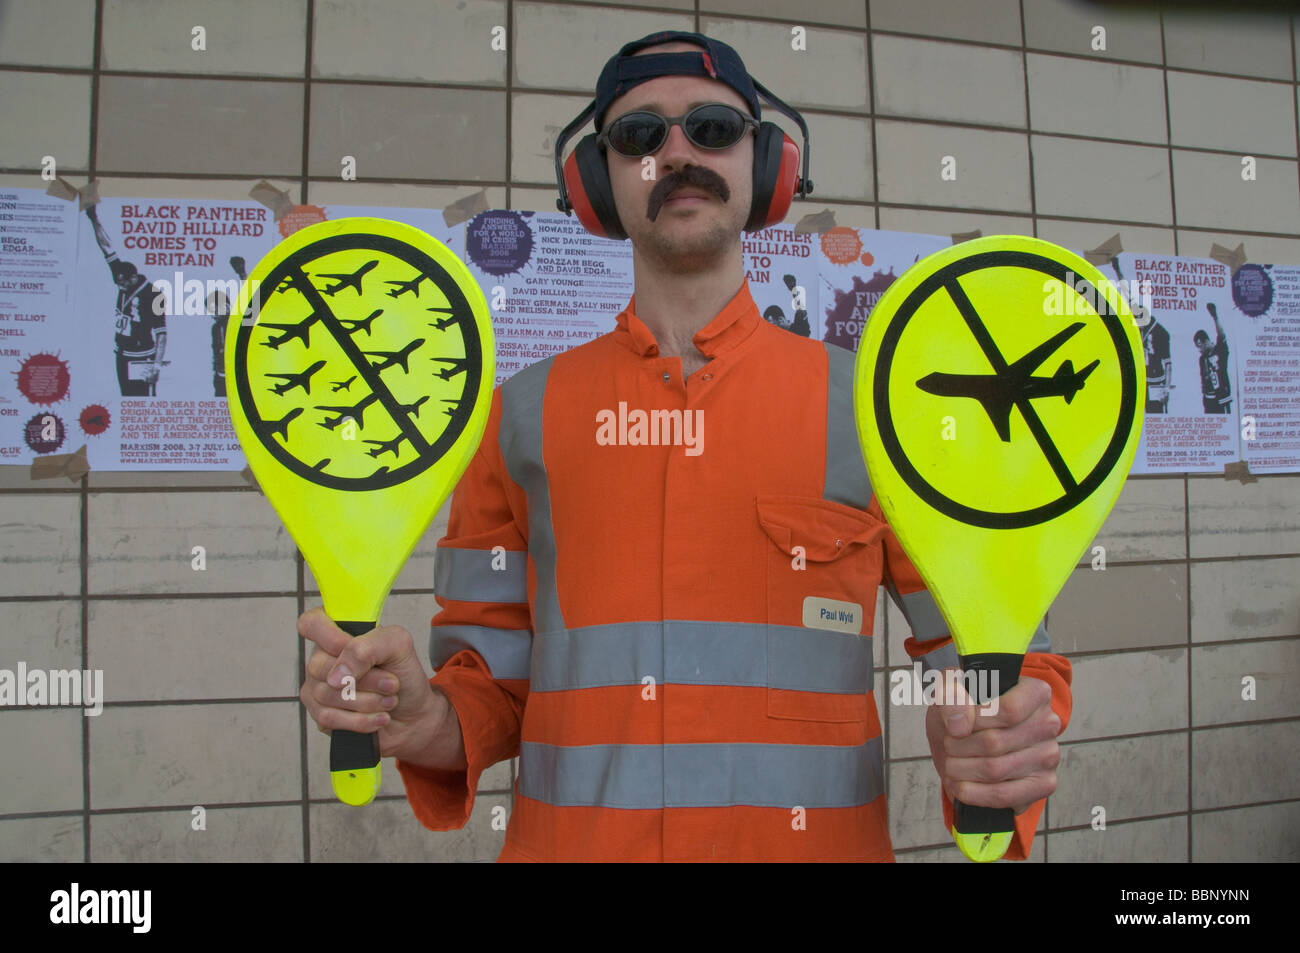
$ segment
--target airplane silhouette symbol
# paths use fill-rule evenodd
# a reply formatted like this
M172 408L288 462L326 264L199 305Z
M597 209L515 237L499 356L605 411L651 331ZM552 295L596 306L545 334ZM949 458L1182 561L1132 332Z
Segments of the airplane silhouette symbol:
M1065 360L1052 377L1031 377L1034 370L1067 340L1084 327L1084 322L1075 322L1010 365L1005 372L988 375L933 373L917 381L917 386L931 394L975 399L980 401L1002 441L1010 442L1010 411L1019 401L1055 396L1063 397L1068 405L1083 386L1086 379L1101 361L1096 360L1076 373L1071 360Z
M304 347L310 347L309 336L309 327L319 319L314 311L310 316L295 324L280 324L265 322L258 324L259 327L285 332L280 336L260 343L277 351L281 345L294 338L299 338L303 343Z
M283 439L287 444L288 439L287 432L289 423L295 419L303 412L301 408L294 408L287 413L284 417L277 421L263 421L263 426L268 435L272 435L279 432Z
M285 277L281 283L276 287L275 291L281 293L286 293L290 290L296 290L301 293L305 293L303 285L306 284L307 287L312 287L309 282L306 282L306 276L299 272L293 272Z
M327 465L331 462L331 458L324 458L311 468L318 472L324 470Z
M439 318L436 322L429 322L428 325L441 331L454 326L458 323L458 319L454 317ZM426 310L437 311L450 311L450 309L440 309L430 308Z
M408 413L415 417L418 417L419 407L430 398L425 394L412 404L399 404L398 409L403 412Z
M376 458L386 452L391 452L396 457L400 456L399 448L402 442L408 439L405 434L400 434L388 441L372 440L367 439L365 442L374 445L374 449L366 451L372 458Z
M461 402L461 398L443 398L443 402L455 405L455 406L444 409L444 413L450 417L454 417L459 408Z
M350 287L357 292L359 297L362 293L361 283L363 276L378 265L378 260L372 260L351 273L338 273L334 274L318 273L315 277L334 279L335 283L322 289L322 293L332 297L342 290Z
M296 387L302 387L306 393L310 395L310 379L318 371L325 366L326 361L317 361L305 370L296 374L269 373L264 376L282 379L284 383L275 385L268 389L278 395L283 395Z
M353 406L314 405L316 410L338 413L338 416L318 422L319 426L332 430L344 422L349 416L356 420L358 427L364 427L363 418L364 409L379 398L372 393Z
M371 330L371 325L376 318L383 313L383 309L377 309L370 314L367 318L357 320L343 319L339 319L341 325L344 325L349 334L353 334L360 330L364 330L369 337Z
M353 375L344 381L331 382L331 386L332 392L336 393L340 391L346 391L350 389L350 384L356 380L357 375Z
M399 351L394 352L390 351L360 352L364 355L384 358L378 363L372 364L371 368L377 371L381 371L399 363L403 370L409 373L408 362L410 354L425 343L424 339L415 339Z
M422 272L418 272L415 277L408 281L402 281L390 280L385 283L398 286L395 290L389 290L388 295L395 298L407 292L412 292L418 297L419 292L418 287L422 281L429 280L429 276Z
M469 360L466 358L448 358L436 357L431 360L447 363L453 366L444 369L440 369L435 372L442 380L451 380L455 375L467 371L469 367Z

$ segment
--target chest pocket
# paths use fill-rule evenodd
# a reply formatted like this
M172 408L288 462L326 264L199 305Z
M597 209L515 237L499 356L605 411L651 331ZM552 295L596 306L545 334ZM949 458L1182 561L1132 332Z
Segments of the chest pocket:
M758 519L767 537L766 553L767 595L768 711L769 717L822 722L867 722L868 715L867 693L872 679L872 641L869 636L882 569L880 539L888 528L882 521L863 511L822 499L796 496L764 496L757 499Z

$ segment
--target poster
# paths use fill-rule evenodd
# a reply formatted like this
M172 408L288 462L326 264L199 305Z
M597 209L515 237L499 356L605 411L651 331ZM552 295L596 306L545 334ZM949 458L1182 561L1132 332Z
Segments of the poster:
M1239 378L1241 386L1241 427L1243 456L1253 473L1300 472L1300 266L1242 265L1232 277L1232 297L1241 315Z
M77 404L81 368L76 367L71 344L76 339L71 285L76 260L75 205L33 189L0 188L0 464L26 463L37 454L69 449L67 445L97 431L101 420L98 409Z
M497 351L497 385L528 365L584 343L615 328L617 315L625 309L633 293L632 250L630 242L617 242L590 235L576 218L556 213L492 210L478 214L464 228L464 259L486 294L493 317Z
M103 412L104 429L88 443L87 458L92 468L110 470L140 468L164 470L241 469L245 463L229 420L225 395L224 343L228 313L245 277L280 238L270 210L256 202L106 198L78 215L76 272L73 287L76 315L68 345L76 355L81 394Z
M949 237L837 227L818 236L817 248L820 254L819 309L817 336L823 340L855 352L867 317L886 289L909 267L921 259L952 244Z
M1243 317L1233 300L1228 267L1219 261L1124 253L1102 273L1116 276L1143 290L1150 289L1150 321L1139 315L1139 325L1146 367L1147 385L1144 425L1132 471L1136 474L1176 472L1222 472L1224 465L1239 460L1238 397L1236 368L1238 339Z
M817 340L821 339L818 301L821 258L818 248L818 234L797 234L793 225L777 225L741 235L743 263L750 293L762 317L771 323L799 335Z

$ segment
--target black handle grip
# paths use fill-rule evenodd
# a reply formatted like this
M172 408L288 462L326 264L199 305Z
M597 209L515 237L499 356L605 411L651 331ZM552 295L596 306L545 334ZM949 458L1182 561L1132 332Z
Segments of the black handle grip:
M331 735L330 756L330 771L355 770L375 767L380 761L380 752L377 732L362 733L345 730L334 730ZM355 637L370 631L377 627L375 622L336 621L335 624L344 631Z
M962 672L974 672L976 677L967 680L966 688L978 705L982 705L995 696L991 684L992 676L996 677L998 696L1004 694L1017 684L1024 655L1011 653L980 653L960 657ZM967 804L954 800L954 829L961 834L999 833L1012 832L1015 828L1015 814L1011 808L994 808Z

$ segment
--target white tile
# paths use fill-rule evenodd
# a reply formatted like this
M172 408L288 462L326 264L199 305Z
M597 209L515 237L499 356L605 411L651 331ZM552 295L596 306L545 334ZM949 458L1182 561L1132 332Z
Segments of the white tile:
M1179 225L1265 231L1295 234L1296 221L1300 221L1300 191L1297 187L1297 165L1296 161L1255 158L1253 180L1242 179L1248 167L1243 164L1243 156L1204 153L1175 149L1173 153L1175 192Z
M1171 229L1162 229L1110 222L1090 222L1068 221L1039 217L1038 222L1038 237L1057 244L1081 254L1085 251L1098 247L1116 233L1120 234L1124 250L1147 254L1174 255L1175 232Z
M46 0L40 3L9 2L3 6L3 28L0 32L0 63L27 65L77 67L86 68L92 66L95 17L95 0Z
M1187 650L1181 648L1085 657L1072 661L1073 677L1071 686L1073 710L1062 740L1072 742L1139 731L1158 731L1182 728L1188 726L1188 675Z
M29 669L72 669L81 667L82 653L81 604L73 600L0 603L0 661L0 668L14 670L18 661L25 661Z
M1186 584L1185 568L1179 564L1129 565L1108 563L1106 569L1076 568L1051 606L1048 625L1054 651L1069 653L1184 644L1187 640Z
M1029 217L999 215L983 212L939 211L932 210L882 207L880 211L881 229L925 234L944 235L967 233L978 230L984 235L1010 234L1033 235L1033 222Z
M1300 639L1285 640L1193 648L1192 660L1193 724L1199 726L1300 716L1300 694L1294 690L1300 671Z
M287 863L303 861L302 809L297 806L275 806L271 807L206 809L200 816L191 809L96 815L91 824L91 860L97 863ZM194 823L202 816L203 829L194 829Z
M516 86L543 87L592 93L602 67L626 43L661 30L694 31L694 17L687 15L518 2L513 6L516 43L514 61ZM565 55L556 55L557 50L565 50Z
M1058 773L1058 788L1051 801L1052 824L1058 826L1091 825L1096 807L1104 809L1107 822L1187 810L1187 736L1180 733L1064 745Z
M489 208L505 208L505 187L494 186L484 189L478 185L447 186L355 181L324 180L310 182L310 199L315 204L350 205L444 210L453 203L483 190Z
M1022 41L1018 0L988 0L975 4L959 0L870 0L871 27L873 32L882 30L945 36L971 41L1017 45Z
M1073 0L1023 0L1026 41L1028 47L1058 51L1101 60L1131 60L1160 64L1162 53L1159 15L1153 8L1112 4L1100 5L1078 3ZM1104 49L1094 49L1102 35L1093 32L1098 25L1104 29Z
M0 756L7 768L0 776L0 802L5 813L65 811L78 811L84 808L83 784L82 737L83 724L96 718L85 716L80 708L61 707L54 708L0 711Z
M1115 143L1094 142L1034 135L1032 139L1036 207L1039 214L1142 222L1148 224L1171 224L1168 157L1165 149Z
M544 183L555 189L554 146L560 132L586 107L588 100L581 97L565 97L540 94L522 93L511 96L511 144L512 152L510 172L512 182ZM589 124L571 138L566 145L564 155L568 156L584 136L592 132ZM557 189L548 210L554 211L554 197L558 197Z
M7 494L0 497L0 526L4 534L4 544L0 552L0 595L80 594L80 524L81 500L76 494Z
M1087 829L1048 833L1047 838L1050 863L1178 863L1187 861L1188 827L1187 814L1144 821L1108 823L1104 830Z
M1300 787L1300 760L1282 754L1300 749L1300 721L1292 721L1199 730L1192 733L1193 774L1192 807L1196 809L1234 806L1264 801L1294 798Z
M1162 70L1073 57L1030 54L1027 59L1031 122L1035 131L1099 137L1126 141L1164 144L1167 140L1164 81Z
M1029 211L1029 159L1026 136L1018 133L993 132L945 126L877 120L876 140L880 202L980 208L1002 211ZM955 162L955 178L946 181L941 175Z
M1194 557L1282 554L1300 553L1300 508L1295 504L1300 497L1300 476L1264 477L1249 485L1221 479L1194 479L1189 481L1190 555Z
M1300 633L1300 600L1296 599L1297 581L1300 577L1300 557L1287 558L1197 563L1191 565L1191 587L1192 597L1191 640L1197 642L1263 638Z
M186 806L295 799L301 797L298 710L300 702L173 705L108 708L90 721L90 775L92 804L96 809L174 805Z
M1163 18L1165 59L1169 67L1293 80L1290 39L1286 16L1247 10L1234 10L1229 20L1219 10L1194 9L1166 10Z
M447 83L505 84L507 50L493 48L496 36L506 40L506 3L501 0L463 0L454 7L418 0L321 0L314 7L312 68L315 76L376 79L380 78Z
M889 781L888 797L890 834L894 849L926 845L941 845L951 841L951 835L944 827L942 808L942 789L940 778L931 759L925 759L892 763L887 766Z
M179 492L154 494L102 492L89 495L89 585L91 593L244 592L283 592L296 590L295 545L267 500L258 492L228 492L201 493ZM203 547L201 564L194 547Z
M775 18L789 22L793 25L809 22L816 22L849 28L866 28L865 5L859 0L821 0L813 5L801 0L700 0L699 6L702 12L713 12ZM682 0L655 4L664 7L674 7L682 5ZM648 0L638 0L637 5L649 5ZM684 8L689 9L691 4L685 3Z
M1185 512L1183 501L1183 481L1178 479L1132 480L1126 482L1113 509L1080 564L1091 566L1095 556L1094 547L1103 546L1106 564L1134 560L1181 559L1186 557Z
M1020 52L876 34L872 43L873 68L876 85L875 108L877 115L933 119L1024 128L1026 123L1024 63Z
M45 156L53 157L58 174L88 168L91 80L86 76L66 75L0 70L0 127L8 131L0 145L0 166L38 169L45 165ZM26 188L40 187L36 181L27 181Z
M258 5L255 14L240 0L105 0L103 17L101 69L260 75L303 75L307 0L282 0ZM194 30L203 27L201 42Z
M104 670L106 698L112 702L296 696L298 688L299 637L296 632L297 604L293 597L272 598L152 600L92 600L89 606L89 668Z
M338 803L316 804L311 806L312 861L327 863L371 862L397 863L418 862L488 862L496 860L504 844L504 831L493 830L493 808L509 808L509 799L500 794L477 798L473 811L464 828L455 831L433 832L423 828L405 799L377 801L360 810Z
M1289 84L1245 80L1169 70L1168 75L1169 103L1172 141L1173 145L1229 150L1244 155L1259 153L1287 156L1296 156L1296 129L1293 111L1295 88Z
M751 74L788 104L797 107L826 108L865 112L869 106L867 49L865 35L839 30L805 29L802 48L794 50L790 25L783 23L759 23L740 20L704 17L699 32L730 45L739 53ZM833 64L833 74L828 77L828 64Z
M68 816L17 818L0 821L0 862L80 863L84 857L84 830L82 816Z
M812 195L815 201L839 199L843 200L870 201L874 198L872 178L872 153L869 120L823 114L806 114L804 118L809 128L810 144L810 177L816 187ZM766 117L777 124L802 149L802 138L796 127L786 117L765 113ZM791 208L798 208L800 203L794 203Z
M1300 240L1274 236L1265 236L1213 230L1189 230L1180 228L1176 232L1180 254L1186 257L1209 257L1214 244L1234 250L1240 244L1249 260L1261 263L1278 263L1283 264L1300 263Z
M1300 802L1290 801L1285 803L1193 814L1193 863L1295 863L1300 861Z

